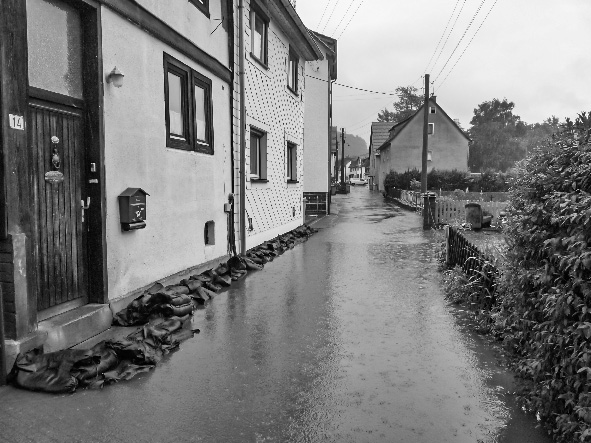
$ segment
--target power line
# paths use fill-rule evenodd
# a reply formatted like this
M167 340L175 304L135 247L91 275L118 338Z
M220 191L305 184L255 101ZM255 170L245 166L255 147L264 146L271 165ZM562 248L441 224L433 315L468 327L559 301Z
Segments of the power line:
M327 2L322 15L318 25L317 28L318 29L320 28L320 24L321 24L324 17L327 9L332 0L327 0Z
M349 25L361 7L365 0L362 0L359 5L350 19L347 23L347 24L336 39L338 40L346 30Z
M330 15L325 24L321 32L322 33L324 33L324 30L330 21L334 13L334 12L340 1L341 0L337 0L334 7L333 8Z
M487 19L490 13L497 3L498 0L495 0L491 8L490 8L482 22L480 24L476 31L473 35L461 54L452 67L448 72L443 80L438 86L438 88L442 88L441 87L445 82L466 51L478 33L484 23Z
M377 94L387 95L391 96L395 96L398 94L394 93L375 91L356 87L339 83L335 82L333 82L333 84L348 88L362 91ZM326 82L330 82L327 80L309 75L310 74L306 74L306 77L312 78L318 80Z
M460 10L449 32L443 45L440 50L434 63L432 66L433 70L434 69L444 50L451 35L452 34L456 24L463 10L467 0L464 0L464 1Z
M453 10L448 20L445 28L434 51L429 61L427 66L424 70L424 72L428 72L428 69L435 55L436 54L440 44L447 31L449 24L455 13L455 11L460 0L456 0L456 2Z
M466 34L469 29L473 23L476 17L477 16L486 0L482 0L476 11L461 37L456 46L449 57L448 58L443 67L435 77L434 80L435 82L439 77L439 76L443 71L455 53L455 52L459 46Z
M339 27L348 13L351 7L357 0L351 0L351 1L345 12L341 18L341 19L337 25L333 33L333 35L336 34L337 31Z

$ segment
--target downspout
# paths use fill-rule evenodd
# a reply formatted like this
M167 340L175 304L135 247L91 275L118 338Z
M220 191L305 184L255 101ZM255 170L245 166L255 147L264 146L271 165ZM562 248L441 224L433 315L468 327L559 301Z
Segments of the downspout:
M329 68L328 76L329 74L328 91L329 108L328 117L328 187L327 210L327 214L330 215L331 213L332 195L332 182L331 178L333 172L331 163L332 159L332 90L333 84L335 80L330 80L330 60L328 64ZM336 168L336 162L335 165Z
M245 165L246 141L246 115L245 92L245 65L244 56L245 52L244 45L244 0L239 0L239 66L240 88L240 168L239 172L240 188L239 202L240 212L239 220L240 230L240 255L245 255L246 251L246 219L245 196L246 188Z

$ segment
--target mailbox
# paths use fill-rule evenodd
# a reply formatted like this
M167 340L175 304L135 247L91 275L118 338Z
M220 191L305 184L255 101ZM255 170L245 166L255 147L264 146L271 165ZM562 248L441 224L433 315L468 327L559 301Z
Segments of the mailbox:
M118 196L120 213L120 222L124 231L127 231L145 228L146 212L146 196L150 195L141 188L128 188Z

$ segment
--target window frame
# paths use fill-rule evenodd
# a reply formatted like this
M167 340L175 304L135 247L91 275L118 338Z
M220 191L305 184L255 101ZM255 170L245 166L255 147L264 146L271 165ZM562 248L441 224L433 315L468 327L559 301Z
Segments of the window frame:
M287 86L290 91L297 95L298 93L299 61L299 57L295 51L290 48L288 56L287 67ZM290 80L293 85L294 86L290 85Z
M427 134L429 135L433 135L435 132L435 123L428 123L428 127Z
M212 81L208 78L184 64L168 54L164 53L163 61L164 75L164 102L166 137L166 147L171 148L214 155L213 119ZM185 135L184 139L177 138L170 131L169 84L169 73L179 76L181 80L181 109ZM196 110L195 86L201 87L204 91L205 135L205 140L197 140L197 131L195 118Z
M268 60L269 22L270 22L269 18L258 5L251 1L250 21L251 39L251 45L250 56L253 58L266 68L268 68ZM255 32L257 17L263 24L263 29L264 35L262 36L261 47L262 54L256 54L254 52L254 46ZM262 59L258 56L262 55Z
M250 143L249 147L250 163L249 173L250 173L250 181L256 181L267 182L267 133L251 125L249 139ZM254 136L258 141L256 152L257 152L257 157L255 162L253 163L252 153L252 142ZM257 166L256 173L253 172L253 164Z
M436 114L436 107L434 106L430 106L430 114Z
M286 145L286 176L288 183L298 183L297 164L297 144L288 141Z
M210 18L209 7L209 0L189 0L189 2L195 6L198 9L208 18Z

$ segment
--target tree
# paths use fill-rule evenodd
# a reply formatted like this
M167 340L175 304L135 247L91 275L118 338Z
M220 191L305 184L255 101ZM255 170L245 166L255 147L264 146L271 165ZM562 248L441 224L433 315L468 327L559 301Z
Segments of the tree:
M471 140L469 148L469 166L472 171L482 171L486 169L505 171L513 166L515 162L525 157L525 150L520 143L519 139L527 133L527 125L523 123L518 115L513 114L514 103L506 100L495 99L481 103L474 111L474 116L470 122L472 126L469 131Z
M378 122L399 122L409 117L415 113L423 103L424 98L417 94L418 89L412 86L408 86L404 87L397 87L395 91L398 97L398 101L394 102L393 105L394 111L387 110L386 108L378 113Z

